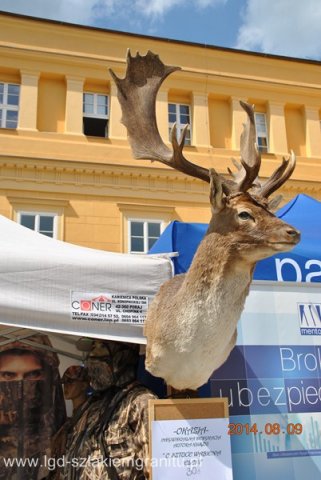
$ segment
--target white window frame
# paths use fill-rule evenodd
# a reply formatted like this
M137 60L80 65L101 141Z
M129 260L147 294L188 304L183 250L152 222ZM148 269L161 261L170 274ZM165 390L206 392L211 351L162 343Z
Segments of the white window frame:
M59 216L57 212L36 211L26 210L19 210L17 213L17 224L18 222L21 226L21 216L24 215L34 216L35 218L35 229L32 231L39 233L40 227L40 217L42 216L53 217L53 237L47 237L57 239L58 237L58 216Z
M256 134L256 140L258 148L258 150L262 153L268 153L269 151L269 141L268 134L267 121L266 114L262 112L255 112L255 116ZM266 141L266 147L264 146L260 146L259 143L259 138L264 138ZM263 126L264 126L264 131L259 132L258 125ZM264 124L257 119L260 117L264 119Z
M188 107L189 115L189 119L190 121L188 129L189 133L189 138L185 138L185 145L189 147L192 143L192 126L191 109L191 105L182 103L169 102L168 105L168 116L169 132L169 136L174 123L176 123L177 135L177 139L179 140L181 136L182 131L184 128L186 124L182 124L180 121L180 108L181 106L186 107ZM170 122L169 117L170 113L174 113L169 111L169 106L173 104L176 108L175 107L176 113L175 111L176 121L174 122ZM168 139L171 141L171 138Z
M83 108L85 104L85 95L92 95L94 100L93 103L93 113L86 113L83 109L83 117L94 118L109 119L109 95L105 93L101 93L85 91L83 93ZM106 97L107 101L107 114L99 114L98 111L98 96L101 96Z
M2 113L0 124L0 128L16 129L18 125L19 106L20 100L20 85L15 83L10 83L0 82L3 86L3 101L0 105L0 109ZM8 104L9 86L17 86L19 89L18 101L18 105L14 105ZM13 111L18 112L17 117L17 123L15 127L11 127L6 125L7 121L7 115L8 111Z
M109 104L110 100L109 99L109 95L105 93L101 93L85 91L83 93L83 119L86 118L93 118L107 120L106 124L105 133L105 138L108 138L109 120L109 114L110 108ZM106 106L107 104L107 114L99 114L98 111L98 96L102 96L106 97L107 101ZM85 95L92 95L93 97L93 113L88 113L84 111L85 101Z
M162 234L165 228L165 223L164 221L159 219L143 218L129 218L127 219L128 231L128 243L127 241L128 249L128 253L137 255L142 254L147 254L149 250L148 243L148 224L151 223L156 223L160 224L160 235ZM131 224L132 222L136 222L143 223L144 246L144 250L143 252L131 251Z

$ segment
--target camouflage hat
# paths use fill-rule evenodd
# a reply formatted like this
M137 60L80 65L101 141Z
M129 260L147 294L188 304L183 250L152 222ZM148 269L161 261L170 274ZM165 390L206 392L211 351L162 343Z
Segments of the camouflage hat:
M88 370L84 367L79 365L73 365L69 367L68 367L64 373L61 380L62 383L70 383L71 381L88 382L89 382L88 374Z
M113 386L123 386L135 380L139 357L139 345L133 343L121 342L97 339L92 342L91 350L86 360L89 374L91 387L96 391L102 391Z

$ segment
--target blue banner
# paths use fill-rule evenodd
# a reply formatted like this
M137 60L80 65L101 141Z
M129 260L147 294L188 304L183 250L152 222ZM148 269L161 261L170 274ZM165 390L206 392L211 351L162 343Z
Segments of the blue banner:
M229 432L231 439L234 480L267 480L272 478L286 480L301 480L306 477L313 479L321 478L321 338L318 332L321 327L320 304L321 290L317 285L308 287L304 285L276 284L267 281L266 284L254 284L238 326L238 341L225 364L214 373L208 384L201 389L203 396L228 397L230 420ZM305 328L314 329L314 334L305 335Z
M300 194L278 211L277 216L301 231L301 242L291 251L273 256L258 263L254 273L254 279L260 280L303 282L321 282L321 251L319 247L321 243L321 227L317 220L321 218L321 202L303 194ZM183 273L187 271L199 244L205 235L208 225L204 224L176 222L170 224L159 239L153 246L149 253L178 252L179 256L173 259L176 274Z

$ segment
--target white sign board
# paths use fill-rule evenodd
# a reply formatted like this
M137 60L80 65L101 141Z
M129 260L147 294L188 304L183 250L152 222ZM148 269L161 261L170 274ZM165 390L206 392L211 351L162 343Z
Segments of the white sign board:
M181 480L189 478L197 480L208 480L213 477L217 480L233 480L230 439L228 432L229 418L212 418L210 419L175 420L152 421L152 480Z
M146 316L148 305L148 297L144 295L135 295L107 293L77 292L72 291L71 294L71 312L73 320L79 320L94 321L110 323L122 323L141 326L144 322Z

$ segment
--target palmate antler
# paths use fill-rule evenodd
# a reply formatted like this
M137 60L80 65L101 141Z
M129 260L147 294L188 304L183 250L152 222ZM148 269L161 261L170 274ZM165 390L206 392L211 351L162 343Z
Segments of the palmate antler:
M181 67L165 66L158 56L149 51L145 56L141 56L137 53L133 58L128 50L127 57L127 69L125 79L119 79L111 69L110 72L117 86L119 100L122 110L122 122L127 128L129 142L131 146L134 158L158 161L181 172L210 183L210 170L190 162L184 157L183 150L187 126L183 131L179 142L176 135L176 125L173 126L171 134L172 150L167 147L160 136L157 126L156 117L156 96L163 81L172 73ZM266 198L281 186L291 175L295 166L295 157L292 151L290 159L284 159L282 164L262 186L257 178L260 170L261 158L256 145L256 132L253 106L244 102L239 102L247 114L247 121L242 132L240 145L241 157L241 163L234 161L238 172L234 173L228 169L232 179L216 174L226 195L251 189L256 196Z
M209 182L209 174L207 169L198 166L186 160L182 153L186 131L185 129L178 143L176 136L176 125L172 130L172 140L173 152L168 148L162 140L157 127L155 106L157 93L162 83L170 73L181 69L178 67L164 66L158 56L149 51L145 57L138 54L133 58L128 50L127 57L127 70L125 79L119 79L111 69L110 72L118 88L118 97L122 110L122 122L127 128L129 142L131 146L133 154L136 159L147 159L159 161L177 170L205 181Z

